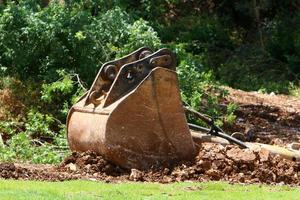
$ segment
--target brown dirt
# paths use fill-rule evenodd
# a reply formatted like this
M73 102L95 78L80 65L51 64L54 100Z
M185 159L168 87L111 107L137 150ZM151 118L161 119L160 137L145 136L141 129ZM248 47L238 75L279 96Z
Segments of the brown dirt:
M75 179L98 180L108 182L131 181L141 181L166 183L182 181L198 181L221 180L232 182L250 183L285 184L300 185L299 177L300 175L300 163L286 160L271 155L266 151L255 152L248 150L242 150L235 146L228 146L224 147L218 144L204 143L200 149L198 156L193 161L180 163L174 167L141 171L134 169L128 170L122 169L108 162L101 157L91 152L81 153L74 153L65 159L65 160L60 166L29 165L6 163L0 164L0 177L5 178L32 180L39 180L58 181Z
M300 100L299 98L283 95L276 95L260 94L256 92L248 92L226 88L229 90L230 94L225 103L234 102L239 106L236 111L237 119L235 125L227 128L231 132L237 131L243 133L246 137L248 141L253 141L270 144L274 144L282 146L292 142L300 142Z
M217 144L203 143L196 158L192 161L179 163L175 166L169 168L153 169L146 171L140 171L135 169L127 170L121 168L110 163L101 157L91 152L81 153L74 153L66 158L59 166L4 163L0 164L0 177L4 178L57 181L76 179L99 180L107 182L132 181L142 181L167 183L181 181L198 181L221 180L232 182L247 183L285 184L300 185L300 162L295 162L283 159L272 155L266 150L256 151L244 150L232 145L224 146ZM252 93L229 89L231 94L227 101L236 102L239 106L236 112L237 116L237 123L232 127L227 127L228 130L242 132L249 140L281 145L285 146L288 142L299 142L300 124L300 119L299 115L300 107L300 100L285 96L275 96Z

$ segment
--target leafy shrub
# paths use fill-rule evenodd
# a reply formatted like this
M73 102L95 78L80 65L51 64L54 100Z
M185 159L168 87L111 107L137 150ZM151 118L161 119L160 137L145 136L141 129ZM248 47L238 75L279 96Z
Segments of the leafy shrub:
M51 125L53 125L54 121L53 117L48 115L44 115L38 112L30 111L28 114L28 120L23 124L17 124L14 122L10 122L0 123L0 133L3 132L10 134L10 138L4 141L4 145L0 146L0 161L25 161L29 160L33 163L58 163L63 159L67 152L67 145L65 135L65 126L63 125L60 126L60 130L56 133L51 130Z
M102 23L96 23L97 19L91 17L91 14L86 10L78 8L65 8L58 4L52 4L49 7L35 11L22 4L17 6L11 2L4 11L0 19L0 27L1 49L4 49L2 61L1 65L5 66L10 73L16 73L23 78L34 77L44 80L52 80L56 70L62 67L70 70L71 69L85 75L85 78L89 78L89 74L95 72L102 60L108 58L103 56L109 55L109 49L105 45L113 38L118 38L119 31L110 32L112 30L106 30L105 22L109 23L113 17L116 25L120 28L126 26L120 10L116 9L114 14L108 12L99 17Z
M182 97L183 101L194 109L201 112L206 114L216 119L216 124L222 126L224 122L229 125L235 122L235 117L234 112L237 107L233 104L229 104L225 111L220 104L228 94L226 90L220 87L220 86L210 71L205 71L205 67L203 65L203 58L200 56L196 56L190 53L186 52L184 46L186 46L182 44L173 47L180 61L178 65L177 71L179 79ZM203 123L193 119L189 117L189 120L198 123Z
M117 7L110 10L106 10L94 16L90 9L86 8L86 4L82 2L76 3L72 6L66 6L56 3L52 3L47 7L41 8L37 2L34 6L28 6L25 1L21 1L18 5L12 2L8 4L0 15L0 69L10 75L17 76L23 79L34 78L35 80L48 81L56 80L57 77L55 71L62 68L70 72L79 74L82 79L90 84L103 62L113 59L118 50L128 52L143 45L147 45L151 47L157 46L160 42L154 30L145 21L141 20L134 22L126 13Z
M269 56L266 52L258 47L255 48L251 47L240 48L236 55L227 60L227 62L221 65L218 69L218 74L220 78L221 83L226 84L232 87L247 90L267 92L284 93L288 93L289 79L288 81L289 74L285 71L287 71L287 66Z
M283 16L279 16L272 21L268 23L268 25L266 28L270 36L267 42L267 49L270 53L272 57L277 59L287 64L289 71L294 73L299 76L300 72L299 66L300 64L300 10L294 14L285 15Z
M125 55L130 53L141 47L145 46L150 48L155 49L159 48L161 46L161 42L157 34L158 33L154 31L152 27L148 25L148 22L142 19L140 19L136 21L131 25L129 25L128 30L128 34L129 36L124 46L118 50L119 58L121 54L122 55Z
M58 70L57 72L61 78L60 80L53 82L49 84L43 84L41 94L42 94L41 99L46 102L48 103L52 103L54 99L53 98L57 97L57 94L64 95L71 93L73 89L73 80L72 80L70 75L68 74L63 70Z
M26 81L22 82L14 77L5 76L0 79L0 120L2 119L9 120L14 119L17 121L21 120L26 114L27 105L32 105L39 106L39 92L38 87L35 86L36 84L30 81Z
M45 84L42 85L41 94L41 101L43 102L44 112L50 113L60 120L60 121L65 122L66 117L68 111L70 107L77 99L79 97L85 92L85 88L82 84L78 74L71 74L67 73L63 70L58 70L57 72L60 77L60 79L51 83Z
M25 161L29 161L33 163L57 163L61 161L65 156L67 151L65 150L61 151L62 147L58 147L53 144L46 143L42 143L36 140L33 140L27 135L23 132L15 134L11 139L7 141L7 145L3 146L0 146L0 161L11 161L16 162Z
M54 132L50 130L50 126L54 123L54 120L52 116L48 115L44 115L40 113L33 110L31 110L28 112L27 119L25 125L25 133L30 136L33 137L43 138L44 137L53 137L55 133Z

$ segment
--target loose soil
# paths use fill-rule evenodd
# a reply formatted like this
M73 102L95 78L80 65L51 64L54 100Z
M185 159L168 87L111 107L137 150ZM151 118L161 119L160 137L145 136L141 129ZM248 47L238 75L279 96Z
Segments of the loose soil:
M246 149L240 149L239 147L232 145L223 146L219 144L204 143L199 147L199 151L195 159L189 162L183 162L169 168L153 169L146 171L140 171L136 169L127 170L119 167L107 161L100 156L92 152L78 153L74 152L69 156L59 165L38 165L11 163L0 163L0 177L5 178L38 180L61 181L65 180L78 179L98 180L108 182L133 181L141 181L167 183L181 181L199 181L220 180L250 184L251 183L282 184L300 185L300 162L295 162L283 159L278 156L271 155L267 150L253 151ZM226 127L227 130L231 132L238 131L245 135L246 140L278 145L285 146L291 142L300 142L300 100L295 98L282 95L270 95L260 94L253 92L245 92L228 88L230 95L224 102L234 102L239 105L236 112L237 118L237 122L234 126Z
M239 106L235 113L237 117L235 125L228 128L228 132L235 132L235 131L243 133L248 141L254 141L269 144L275 144L281 146L285 146L292 142L300 142L300 100L299 98L283 95L274 95L262 94L255 92L248 92L226 88L230 93L229 97L226 99L225 103L234 102Z

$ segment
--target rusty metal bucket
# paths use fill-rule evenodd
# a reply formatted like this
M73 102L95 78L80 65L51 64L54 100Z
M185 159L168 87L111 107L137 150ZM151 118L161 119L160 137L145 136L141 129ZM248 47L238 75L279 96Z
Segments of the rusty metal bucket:
M152 166L158 166L166 164L171 164L177 161L190 159L195 156L195 148L187 123L180 96L180 92L175 68L176 64L174 54L167 49L162 49L152 54L150 49L143 48L122 59L104 64L100 70L91 88L70 110L67 121L68 139L71 150L76 151L95 151L107 159L116 164L126 168L131 168L146 169Z

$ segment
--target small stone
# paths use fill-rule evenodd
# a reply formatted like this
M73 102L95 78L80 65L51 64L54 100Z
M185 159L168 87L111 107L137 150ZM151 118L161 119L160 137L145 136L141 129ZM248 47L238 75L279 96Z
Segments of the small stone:
M198 164L200 168L206 171L206 170L210 169L212 164L211 165L211 161L208 161L200 160Z
M295 180L296 179L298 179L298 176L296 172L294 175Z
M275 138L271 140L271 144L274 145L281 146L285 146L284 142L280 139L279 138Z
M80 173L72 175L77 178L80 178L81 176L81 174Z
M168 176L164 176L161 182L162 183L169 183L173 181L173 179L172 178Z
M251 150L247 149L243 150L238 148L234 148L230 149L230 150L226 152L227 157L237 162L241 161L242 162L251 162L255 160L256 158L255 154Z
M260 158L260 162L265 162L269 160L270 152L266 149L262 148L258 153Z
M111 179L112 178L109 177L105 178L105 183L111 183Z
M90 163L89 165L88 163L85 167L85 169L89 170L91 167Z
M225 155L222 153L216 153L215 155L215 159L221 160L225 159Z
M286 184L282 181L277 184L279 186L284 186Z
M221 176L221 172L218 170L211 169L207 171L206 170L205 174L212 178L214 180L220 180Z
M214 169L219 169L223 168L223 163L224 165L223 160L215 160L214 162L213 160L212 167Z
M131 173L129 179L135 181L141 181L143 178L143 173L140 171L136 169L131 169Z
M170 173L170 169L169 168L166 168L163 170L163 174L166 175Z
M95 177L98 176L98 173L93 173L94 178Z
M229 174L233 171L233 167L231 166L226 166L223 171L224 173Z
M239 178L239 181L243 183L245 182L245 178L244 173L240 173L238 174Z
M72 163L69 163L66 167L70 169L72 171L77 171L77 165Z
M185 179L189 178L189 177L188 173L184 170L180 172L179 175L181 179L181 180L185 180Z

